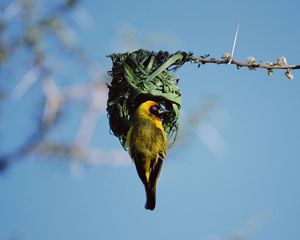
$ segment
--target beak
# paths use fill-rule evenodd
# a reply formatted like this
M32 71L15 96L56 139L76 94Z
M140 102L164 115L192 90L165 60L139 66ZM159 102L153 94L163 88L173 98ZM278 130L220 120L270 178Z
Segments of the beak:
M167 109L166 108L164 105L160 104L160 110L159 108L158 113L161 115L167 113L169 113L171 111Z

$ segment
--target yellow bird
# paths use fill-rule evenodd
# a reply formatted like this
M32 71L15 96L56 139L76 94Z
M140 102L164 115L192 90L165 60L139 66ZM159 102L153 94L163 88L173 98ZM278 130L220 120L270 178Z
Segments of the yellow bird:
M149 100L140 104L137 108L131 120L131 126L128 132L126 144L129 149L129 153L135 164L137 172L144 185L146 193L146 200L145 209L154 210L156 201L156 187L163 161L166 156L167 144L167 137L164 131L161 119L162 115L169 111L163 107L165 106L151 100Z

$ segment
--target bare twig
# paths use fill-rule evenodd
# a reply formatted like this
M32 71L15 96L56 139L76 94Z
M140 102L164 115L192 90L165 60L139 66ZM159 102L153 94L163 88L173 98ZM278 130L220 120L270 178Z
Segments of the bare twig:
M252 69L260 68L263 69L286 69L284 70L293 69L300 69L300 65L285 65L277 63L267 63L269 62L263 63L256 63L244 62L232 59L231 63L229 64L234 65L238 66L237 67L237 68L246 67ZM230 60L230 58L222 59L211 58L203 57L198 57L190 56L189 59L192 62L200 64L212 63L217 64L228 64L228 63Z

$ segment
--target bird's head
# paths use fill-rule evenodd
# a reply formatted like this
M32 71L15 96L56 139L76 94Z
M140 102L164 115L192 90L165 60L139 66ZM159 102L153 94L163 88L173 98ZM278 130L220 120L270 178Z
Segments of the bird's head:
M137 109L137 113L142 116L147 116L152 118L161 119L162 115L169 112L170 111L166 109L165 106L154 101L150 100L149 100L140 104Z

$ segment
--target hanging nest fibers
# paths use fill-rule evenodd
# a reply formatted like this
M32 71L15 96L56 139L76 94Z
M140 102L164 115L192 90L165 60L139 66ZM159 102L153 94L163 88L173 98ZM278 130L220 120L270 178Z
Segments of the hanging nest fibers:
M129 125L130 117L141 103L147 100L154 100L163 103L170 112L162 119L163 126L168 137L170 145L174 143L178 131L179 123L179 118L181 103L181 97L180 90L178 86L178 80L170 73L176 70L189 60L190 54L185 52L177 52L171 55L167 52L152 52L141 49L135 52L109 55L113 63L112 68L108 73L112 78L111 83L107 84L109 89L107 105L107 109L110 127L113 134L118 137L123 147L125 148L126 137L129 129Z

